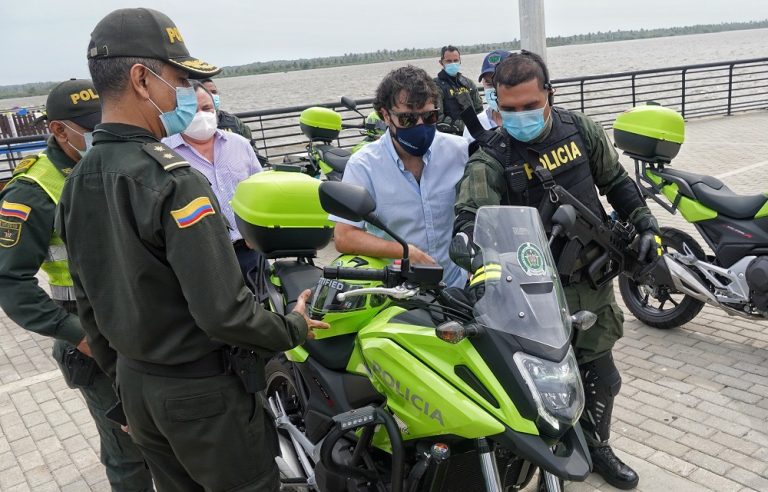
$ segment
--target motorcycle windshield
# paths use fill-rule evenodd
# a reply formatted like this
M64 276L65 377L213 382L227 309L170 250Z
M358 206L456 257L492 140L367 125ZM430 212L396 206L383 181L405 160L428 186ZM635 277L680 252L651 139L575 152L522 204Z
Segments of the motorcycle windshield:
M501 331L557 349L570 342L572 327L564 293L537 209L526 207L499 206L480 208L477 213L474 231L474 241L483 257L483 269L476 272L471 285L484 284L484 293L474 306L475 320L488 329Z

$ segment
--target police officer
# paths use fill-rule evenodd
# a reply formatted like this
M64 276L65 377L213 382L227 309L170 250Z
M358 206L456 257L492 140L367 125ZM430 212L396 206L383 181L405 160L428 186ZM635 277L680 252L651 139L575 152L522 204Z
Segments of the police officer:
M201 80L202 85L212 94L214 100L214 104L217 114L218 122L217 127L222 130L234 132L242 136L248 140L253 148L261 165L267 164L267 158L259 154L255 141L252 136L252 132L249 126L244 123L240 118L233 114L221 109L220 104L220 95L217 86L211 78L206 78Z
M68 250L79 312L95 359L115 381L132 437L147 460L158 490L201 491L244 490L275 491L280 487L274 457L277 452L277 434L261 403L260 391L264 386L264 356L302 344L311 328L328 326L308 319L303 311L310 291L303 292L293 313L283 316L268 312L256 303L244 283L221 211L207 181L176 153L160 142L160 138L183 131L196 113L197 101L188 79L210 77L220 69L190 56L181 32L165 14L148 8L116 9L100 21L93 30L87 56L91 75L102 100L103 122L94 129L94 146L66 181L56 223ZM235 371L229 343L253 356Z
M493 81L503 128L495 130L501 137L495 146L485 146L471 157L459 186L455 209L456 215L455 232L472 236L475 212L481 206L502 204L538 206L548 196L534 171L537 166L546 167L555 182L569 191L600 217L607 218L595 188L604 194L621 219L632 223L640 234L639 255L641 259L657 255L656 240L657 224L636 187L618 161L618 156L601 127L583 114L553 107L553 93L547 69L542 59L533 53L523 51L511 55L496 66ZM624 489L634 488L639 480L637 474L614 454L608 443L613 402L622 382L611 353L614 344L623 334L623 314L616 304L611 283L593 291L586 279L585 271L592 252L583 250L573 275L563 279L568 305L573 311L588 310L598 315L598 321L590 330L576 332L573 343L586 393L586 404L581 420L596 471L611 485ZM562 250L563 242L556 240L552 248L556 258ZM454 249L452 257L458 262L463 261Z
M438 131L458 135L462 135L464 128L464 123L460 116L463 109L469 105L473 106L477 114L484 109L476 86L471 80L460 73L461 67L461 57L459 49L451 45L441 47L441 56L439 63L443 67L434 80L440 89L441 97L438 104L439 116L437 127Z
M105 413L117 400L109 378L97 367L93 359L80 321L76 315L75 298L64 245L53 229L55 212L65 180L90 144L91 131L101 118L99 97L90 81L72 79L56 85L51 91L46 102L48 125L51 133L45 151L36 156L24 159L15 170L11 181L0 193L0 306L13 321L29 331L54 338L53 354L69 387L80 389L100 435L101 460L104 465L113 491L137 491L152 490L152 480L138 449L118 425L108 420ZM41 268L47 275L51 292L50 296L38 285L35 275Z

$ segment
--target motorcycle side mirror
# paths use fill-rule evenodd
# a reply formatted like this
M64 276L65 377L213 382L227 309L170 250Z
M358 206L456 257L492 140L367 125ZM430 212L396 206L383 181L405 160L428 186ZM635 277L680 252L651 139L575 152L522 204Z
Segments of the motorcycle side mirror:
M592 327L596 322L598 317L595 313L585 310L581 310L571 315L571 323L573 327L577 330L581 331L585 331Z
M360 116L365 120L365 116L359 111L357 109L356 101L353 99L346 96L342 96L341 100L341 104L346 108L356 113Z
M345 219L357 222L364 220L387 233L402 246L404 251L401 266L403 271L409 271L409 246L402 238L388 228L379 218L375 212L376 204L368 191L363 187L347 183L331 181L325 181L319 185L319 197L322 208L327 212Z
M575 209L572 205L566 204L558 207L552 217L552 223L561 225L566 231L572 227L576 224L577 217L577 213Z
M325 181L320 184L319 189L319 197L322 208L329 213L349 220L358 222L361 221L375 210L376 206L375 202L367 190L360 186L341 182Z
M348 109L354 111L356 111L356 101L346 96L342 96L341 99L341 104Z
M564 233L566 233L576 225L577 213L574 207L569 204L565 204L558 207L552 216L552 227L549 242L551 248L554 239Z

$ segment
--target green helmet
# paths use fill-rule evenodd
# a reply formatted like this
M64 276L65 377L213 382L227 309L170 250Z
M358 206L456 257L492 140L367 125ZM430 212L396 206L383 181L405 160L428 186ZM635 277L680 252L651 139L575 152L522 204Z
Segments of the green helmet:
M366 135L373 139L377 139L385 133L387 129L387 125L381 118L375 110L366 117L365 124Z
M320 278L314 293L310 310L313 319L321 319L331 324L331 329L335 335L356 332L368 321L380 311L389 301L386 296L374 294L349 297L343 301L338 300L337 294L363 288L381 286L383 282L373 281ZM330 266L350 268L373 269L384 269L392 260L352 255L342 255L332 262Z

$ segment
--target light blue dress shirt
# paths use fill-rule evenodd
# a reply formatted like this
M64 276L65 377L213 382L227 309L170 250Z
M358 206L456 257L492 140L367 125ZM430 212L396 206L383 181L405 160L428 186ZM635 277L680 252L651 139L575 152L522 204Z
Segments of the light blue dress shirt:
M437 132L428 152L423 157L424 167L419 183L405 167L395 150L389 130L378 141L370 143L354 154L347 163L342 182L360 185L367 189L376 202L376 212L384 224L407 242L414 245L434 258L444 269L444 280L448 286L462 287L466 281L466 273L449 259L449 247L452 237L454 218L455 187L463 175L468 158L468 144L462 137ZM352 225L384 239L392 239L382 231L364 222L357 223L331 215L330 220Z

